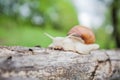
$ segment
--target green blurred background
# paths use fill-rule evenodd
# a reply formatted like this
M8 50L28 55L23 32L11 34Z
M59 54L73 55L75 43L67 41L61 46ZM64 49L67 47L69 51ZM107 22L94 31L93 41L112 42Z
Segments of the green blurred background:
M16 45L23 46L34 46L39 45L42 47L46 47L53 41L43 34L46 32L53 36L66 36L66 35L70 28L71 28L76 25L85 25L80 22L78 13L82 12L81 11L77 10L82 8L84 10L85 7L81 7L80 4L76 8L75 0L0 0L0 45L13 46L18 46ZM96 36L96 43L100 44L101 48L107 48L105 49L114 48L119 48L120 46L120 4L120 0L110 0L110 2L104 2L107 0L92 0L94 4L95 3L100 3L102 7L102 5L107 6L103 14L102 12L102 15L104 15L104 20L101 24L100 22L101 25L96 25L92 24L90 25L94 32ZM97 10L97 6L95 5L92 7L96 7L96 11ZM84 0L84 1L88 2L87 1L87 0ZM83 0L79 0L79 1L83 1ZM101 13L100 11L97 13ZM87 17L83 17L86 18L87 20ZM93 13L95 16L94 12ZM94 16L93 19L94 21ZM99 24L99 19L98 22Z

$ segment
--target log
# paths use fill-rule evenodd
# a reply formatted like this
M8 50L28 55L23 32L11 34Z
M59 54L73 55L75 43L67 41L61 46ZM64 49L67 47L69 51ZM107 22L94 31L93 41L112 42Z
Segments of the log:
M14 46L10 47L6 46L0 46L0 80L120 80L120 50L99 50L91 51L90 54L86 55L80 54L73 52L69 51L65 51L55 50L47 48L33 47L28 47Z

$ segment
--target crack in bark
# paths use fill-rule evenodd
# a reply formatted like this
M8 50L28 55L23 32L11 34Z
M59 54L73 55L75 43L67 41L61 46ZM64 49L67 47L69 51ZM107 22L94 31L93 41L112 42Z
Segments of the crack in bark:
M104 61L98 61L100 60L96 61L99 63L95 66L94 70L91 75L91 80L94 80L95 75L97 70L100 65L100 64L104 63L109 62L109 73L113 72L112 71L112 66L109 56L107 57L109 58Z
M97 70L99 66L98 63L95 67L95 68L91 75L91 80L93 80L95 76Z
M105 60L109 62L109 73L113 72L112 71L112 65L110 57L105 50L105 54L106 54L108 58L109 59Z

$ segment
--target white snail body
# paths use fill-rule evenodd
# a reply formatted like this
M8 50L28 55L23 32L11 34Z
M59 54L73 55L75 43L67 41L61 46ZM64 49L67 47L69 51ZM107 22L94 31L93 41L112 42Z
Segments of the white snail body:
M95 50L99 48L99 45L97 44L91 44L87 45L82 43L76 43L76 44L75 48L77 52L83 54L87 54L91 52L89 51Z
M51 48L61 50L62 49L66 51L71 51L76 52L82 54L87 54L91 52L89 51L95 50L99 48L99 45L97 44L85 44L83 40L79 38L78 40L77 37L72 36L74 35L69 35L65 37L53 37L48 34L45 34L53 40L53 42L48 46Z

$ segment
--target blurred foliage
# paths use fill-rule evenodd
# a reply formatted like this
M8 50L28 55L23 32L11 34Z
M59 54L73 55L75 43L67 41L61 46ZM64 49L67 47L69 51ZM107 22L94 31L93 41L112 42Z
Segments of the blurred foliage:
M51 43L51 41L48 37L44 35L44 32L46 32L53 36L66 36L67 33L69 29L75 25L79 24L78 23L77 13L73 4L71 1L72 0L0 0L0 45L7 45L12 46L16 45L23 46L32 46L39 45L43 47L47 47L47 45ZM112 34L110 30L114 30L114 27L112 27L111 8L112 9L111 7L106 11L105 18L106 19L102 26L97 29L94 29L94 31L96 35L96 43L100 44L101 48L115 48L117 43L116 42L115 38L113 38L113 32ZM120 22L120 15L120 14L118 14L119 20ZM104 0L102 0L100 1L104 3ZM118 25L120 25L120 23L119 21ZM118 11L120 12L120 10Z
M5 16L9 16L9 18L12 18L21 24L25 23L30 24L34 25L32 26L37 26L44 27L44 28L48 25L53 25L51 26L55 29L67 29L71 26L76 25L74 24L78 24L76 13L74 8L72 4L69 0L62 0L58 1L52 0L0 0L0 5L1 11L0 13L5 14Z
M70 0L58 0L60 1L52 0L0 0L0 44L3 45L14 45L31 46L40 45L44 47L45 47L49 44L51 40L43 34L46 32L54 36L65 36L69 28L77 24L78 24L77 17L74 6L73 5Z

